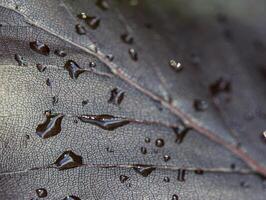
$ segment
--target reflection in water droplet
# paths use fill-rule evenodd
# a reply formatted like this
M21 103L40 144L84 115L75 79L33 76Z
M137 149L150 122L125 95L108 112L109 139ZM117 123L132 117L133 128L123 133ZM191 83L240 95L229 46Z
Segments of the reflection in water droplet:
M160 138L158 139L156 139L155 144L157 147L163 147L164 145L164 140Z
M84 20L84 19L88 18L87 17L86 13L82 12L78 14L77 17Z
M36 63L36 68L37 68L39 72L44 72L46 68L44 65L38 63L37 65Z
M67 71L68 69L69 74L72 79L77 79L79 75L83 73L84 72L86 71L80 67L79 66L76 62L72 60L68 60L65 64L64 67Z
M141 147L141 152L142 154L146 154L147 153L147 149L145 147Z
M85 27L79 24L78 24L74 27L76 28L76 32L81 35L85 35L86 34L86 30Z
M232 92L231 91L231 83L230 81L223 78L219 78L218 80L213 83L209 86L209 89L212 95L215 96L223 92L226 93Z
M138 55L136 51L132 48L130 48L129 51L128 51L130 56L132 60L137 61L138 59Z
M83 115L79 117L78 117L82 122L89 123L95 125L96 125L101 128L105 130L113 131L114 130L122 126L129 124L130 122L129 120L118 117L116 117L109 115Z
M65 57L67 55L65 51L57 49L54 51L54 54L60 57Z
M120 175L119 179L121 183L123 183L129 179L129 177L124 175Z
M105 0L97 0L96 3L96 4L99 8L103 10L107 10L109 7L109 5L107 1Z
M145 139L145 143L150 143L150 141L151 141L149 137L146 137Z
M116 105L120 105L124 98L124 96L125 92L117 88L115 88L111 91L111 95L109 101L108 99L108 103L112 103Z
M72 195L66 197L62 200L81 200L79 197Z
M140 174L144 177L145 177L149 176L152 172L152 170L153 172L156 168L148 166L137 166L133 168L136 172Z
M170 67L171 67L175 70L177 71L181 71L183 68L181 64L181 63L174 61L176 60L171 59L169 62Z
M132 36L128 33L125 33L121 35L121 40L125 43L129 44L133 44L134 40Z
M58 159L54 163L59 170L64 170L81 166L83 164L82 161L82 157L76 154L72 151L66 151L61 155L60 155Z
M203 170L199 168L195 170L194 173L198 175L203 175L204 174L204 170Z
M164 177L163 181L166 182L170 182L170 178L168 177Z
M178 169L178 175L177 180L182 182L185 181L186 170L182 169Z
M178 195L174 194L172 197L172 200L178 200Z
M36 41L30 42L30 48L34 51L40 54L47 56L49 55L50 51L49 47L45 44L37 40Z
M203 100L197 99L195 99L193 105L195 110L198 111L205 111L208 107L208 102Z
M95 16L88 16L86 20L86 22L90 28L94 30L97 29L100 24L100 20L101 22L100 18L99 18Z
M181 125L177 128L173 128L173 130L176 136L176 142L180 144L182 143L185 137L190 129L190 128L187 127L183 125Z
M47 196L47 190L43 188L38 188L40 189L36 189L36 193L39 198L43 198Z
M61 123L64 116L65 115L59 114L52 114L48 112L46 114L46 118L45 122L38 125L36 129L36 134L40 137L44 139L54 136L60 133L61 129Z
M165 162L169 161L171 158L169 155L164 155L164 157L163 157Z
M19 54L15 54L14 57L16 61L17 61L19 66L27 66L28 65L26 60L21 56Z

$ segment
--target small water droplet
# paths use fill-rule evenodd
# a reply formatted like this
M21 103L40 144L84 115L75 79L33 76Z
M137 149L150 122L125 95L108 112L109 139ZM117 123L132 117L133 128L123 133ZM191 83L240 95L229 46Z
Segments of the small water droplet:
M194 169L194 173L198 175L203 175L204 174L204 170L203 170L199 168L195 170Z
M114 150L110 147L106 147L107 152L112 153L114 153Z
M87 17L86 13L82 12L80 13L76 16L80 19L81 19L85 20Z
M145 143L150 143L150 141L151 141L149 137L146 137L145 139Z
M128 51L130 56L132 60L137 61L138 59L138 55L136 51L132 48L130 48L129 51Z
M45 44L37 40L36 41L30 42L30 48L34 51L42 55L48 56L50 52L50 51L49 47Z
M158 139L156 139L155 144L157 147L163 147L164 145L164 140L160 138Z
M107 54L106 57L109 61L113 61L114 60L114 56L111 54Z
M156 168L148 166L137 166L133 168L136 172L140 174L144 177L146 177L150 175Z
M170 182L170 178L168 177L164 177L163 181L166 182Z
M134 40L134 39L129 33L125 33L120 36L122 41L125 43L129 44L133 44Z
M54 54L60 57L65 57L67 55L65 51L57 49L54 51Z
M88 104L88 100L83 100L82 102L82 106L84 106Z
M36 134L40 137L44 139L54 136L60 133L61 129L61 123L64 116L65 115L59 114L51 114L50 112L46 112L46 119L44 122L44 123L39 124L36 129Z
M80 67L79 66L76 62L72 60L68 60L65 64L64 67L67 71L68 69L69 74L72 79L77 79L80 74L86 71Z
M52 103L54 107L58 102L59 101L59 97L60 96L56 95L52 97Z
M72 195L66 197L62 200L81 200L79 197Z
M115 89L111 90L111 95L109 101L108 99L108 103L112 103L118 105L120 105L124 98L124 96L125 92L117 88L113 88Z
M16 61L17 61L19 66L27 66L28 65L26 60L21 56L19 54L15 54L14 57Z
M174 194L172 197L172 200L178 200L178 198L179 200L178 195Z
M183 125L178 126L180 127L174 128L173 129L173 130L176 136L176 142L180 144L182 143L185 137L190 129L190 128L187 127Z
M129 177L124 175L120 175L119 179L121 183L123 183L129 179Z
M94 62L89 62L89 67L94 68L96 67L96 63Z
M61 155L60 155L56 161L54 163L59 170L64 170L81 166L83 163L82 158L81 156L76 154L72 151L66 151Z
M36 189L36 193L39 198L43 198L47 196L47 190L43 188L38 188L40 189Z
M197 99L195 99L193 105L195 110L198 111L205 111L208 107L208 102L203 100Z
M36 68L37 68L39 72L44 72L46 68L44 65L38 63L37 65L36 63Z
M89 123L97 126L105 130L113 131L114 130L122 126L129 124L131 122L128 120L123 118L111 116L112 115L81 115L83 116L78 117L82 122Z
M141 152L142 154L146 154L147 153L147 149L145 147L141 147Z
M236 169L236 166L233 162L230 166L231 169L234 170Z
M263 131L261 135L262 141L266 143L266 130L264 131Z
M177 71L181 71L183 68L180 62L176 62L175 60L171 59L169 62L169 66L173 68L173 69Z
M96 4L100 9L104 10L104 11L109 9L109 5L107 1L105 0L97 0L96 3Z
M240 184L241 187L245 188L249 188L250 186L247 182L243 181L241 181Z
M169 155L164 155L164 157L163 157L165 162L169 161L171 158Z
M86 30L85 27L79 24L78 24L74 27L76 28L76 32L80 35L85 35L86 34Z
M86 22L90 28L94 30L97 29L100 24L101 20L99 17L93 16L88 16L86 20Z
M212 95L212 96L216 96L221 93L223 93L221 92L227 93L231 92L231 83L230 81L223 78L219 78L218 80L213 83L209 86L209 89Z
M46 81L46 85L50 87L51 86L51 82L49 78L47 78Z
M178 175L177 180L182 182L185 181L186 170L182 169L178 169Z

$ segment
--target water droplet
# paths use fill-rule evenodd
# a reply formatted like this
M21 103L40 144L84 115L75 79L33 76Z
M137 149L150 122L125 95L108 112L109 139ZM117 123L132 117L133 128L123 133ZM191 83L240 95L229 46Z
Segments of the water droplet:
M79 197L72 195L66 197L62 200L81 200Z
M233 162L230 166L231 169L234 170L235 170L236 166Z
M104 10L104 11L109 9L109 5L107 1L103 0L97 0L96 3L96 4L100 9Z
M36 68L37 68L39 72L44 72L46 68L44 65L38 63L37 65L36 63Z
M107 54L106 57L109 61L113 61L114 60L114 56L111 54Z
M149 137L146 137L145 139L145 143L150 143L150 141L151 141Z
M38 188L40 189L36 189L37 196L40 198L43 198L47 196L47 190L43 188Z
M86 22L90 27L91 29L95 30L100 24L100 20L101 22L100 18L99 18L95 16L88 16L86 20Z
M198 99L194 100L193 106L194 104L194 109L197 111L205 111L208 107L208 102L203 100Z
M175 60L171 59L169 62L169 66L173 68L173 69L177 71L181 71L183 68L180 62L176 62Z
M130 56L132 60L137 61L138 59L138 55L136 51L132 48L130 48L129 51L128 51Z
M185 181L186 170L182 169L178 169L178 175L177 180L182 182Z
M241 187L245 188L249 188L250 186L247 182L243 181L241 181L240 184Z
M51 86L51 82L49 78L47 78L46 81L46 85L50 87Z
M96 63L94 62L89 62L89 67L94 68L96 67Z
M52 103L54 107L58 102L59 101L59 97L60 96L56 95L52 97Z
M157 147L163 147L164 145L164 140L159 138L160 139L156 139L155 144Z
M177 128L173 128L173 130L176 136L176 142L180 144L182 143L185 137L190 129L190 128L183 126L185 125L181 125Z
M178 195L174 194L172 197L172 200L178 200L178 198L179 200Z
M129 179L129 177L124 175L120 175L119 179L121 183L123 183Z
M76 28L76 32L81 35L85 35L86 34L86 30L85 27L79 24L78 24L74 27Z
M76 62L72 60L68 60L65 64L64 67L67 71L68 69L69 74L72 79L77 79L80 74L86 71L80 67L79 66Z
M60 133L61 129L61 123L64 116L65 115L59 114L52 114L48 112L46 114L46 118L45 122L38 125L36 129L36 134L40 137L44 139L54 136Z
M145 147L141 147L141 152L142 154L146 154L147 153L147 149Z
M36 41L30 42L30 48L34 51L40 54L47 56L49 55L50 51L49 47L45 44L37 40Z
M125 33L120 36L122 41L125 43L129 44L133 44L134 40L134 39L129 33Z
M121 90L117 89L119 88L113 88L115 89L111 90L111 95L109 101L108 99L108 103L112 103L118 105L120 105L124 98L124 96L125 92Z
M129 124L131 122L128 120L123 118L111 116L112 115L81 115L83 116L78 117L82 122L89 123L97 126L105 130L113 131L114 130L122 126Z
M170 182L170 178L168 177L164 177L163 181L166 182Z
M148 166L137 166L133 168L136 172L140 174L144 177L145 177L149 176L152 172L152 170L153 172L156 168Z
M204 170L203 170L199 168L195 170L194 169L194 173L198 175L203 175L204 174Z
M84 106L88 104L88 100L83 100L82 102L82 106Z
M106 148L107 152L112 153L114 153L114 150L112 148L108 147Z
M79 19L83 19L83 20L87 18L87 17L86 13L82 12L77 15L77 16Z
M164 155L164 156L163 158L165 162L169 161L171 158L169 155Z
M19 66L27 66L28 65L26 60L21 56L19 54L15 54L14 59L15 57L15 59L18 63Z
M266 143L266 130L264 131L263 131L261 135L262 141Z
M231 92L231 83L230 81L223 78L219 78L219 79L210 85L209 88L210 91L213 96L217 96L218 94L223 93L221 92L227 93Z
M54 51L54 54L60 57L65 57L67 55L65 51L57 49Z
M64 170L81 166L83 164L82 157L76 154L72 151L66 151L61 155L60 155L56 161L54 163L59 170Z

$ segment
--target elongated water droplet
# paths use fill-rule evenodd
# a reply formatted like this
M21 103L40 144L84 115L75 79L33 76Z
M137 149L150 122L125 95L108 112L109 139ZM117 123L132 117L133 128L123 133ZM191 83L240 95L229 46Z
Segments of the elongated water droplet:
M185 137L190 129L190 128L187 127L183 125L181 125L177 128L173 128L173 130L176 136L176 142L180 144L182 143Z
M85 35L87 31L86 31L85 27L79 24L78 24L74 27L76 28L76 32L80 35Z
M43 188L40 188L36 190L36 193L39 198L43 198L47 196L47 190Z
M177 180L182 182L185 181L186 170L182 169L178 169L178 173Z
M145 139L145 143L150 143L150 141L151 141L149 137L146 137Z
M49 55L50 51L49 47L45 44L37 40L36 41L30 42L30 48L34 51L40 54L47 56Z
M120 105L124 98L124 96L125 92L117 88L115 88L111 91L111 95L109 101L108 99L108 103L112 103L118 105Z
M136 51L132 48L130 48L129 51L128 51L130 56L132 60L137 61L138 59L138 55Z
M169 155L164 155L164 157L163 157L165 162L169 161L171 158Z
M137 166L133 168L136 172L140 174L144 177L146 177L150 175L156 168L148 166Z
M15 57L15 59L18 63L19 66L27 66L28 65L26 60L21 56L19 54L15 54L14 59Z
M37 65L36 63L36 68L37 68L39 72L44 72L46 68L44 65L38 63Z
M105 130L113 131L114 130L122 126L126 125L131 122L129 120L118 117L115 117L111 115L83 115L79 117L78 117L82 122L89 123L97 126Z
M83 164L82 157L76 154L72 151L66 151L61 155L60 155L56 161L54 163L59 170L64 170L81 166Z
M46 81L46 85L50 87L51 86L51 82L49 78L47 78Z
M171 59L169 62L170 67L171 67L176 71L181 71L183 68L180 62L176 62L175 60Z
M61 123L64 116L65 115L59 114L52 114L47 112L46 114L46 118L45 122L38 125L36 129L36 134L40 137L44 139L54 136L60 133L61 129Z
M170 182L170 178L168 177L164 177L163 181L166 182Z
M164 140L160 138L158 139L156 139L155 144L157 147L163 147L164 145Z
M120 175L119 179L121 183L123 183L129 179L129 177L124 175Z
M66 197L62 200L81 200L79 197L72 195Z
M97 0L96 3L96 4L100 9L104 10L104 11L109 9L109 5L107 1L105 0Z
M64 67L67 71L68 69L69 74L72 79L77 79L79 75L83 73L84 72L86 71L83 68L79 67L79 66L76 62L72 60L68 60L65 64Z
M100 20L101 22L100 18L99 18L95 16L88 16L86 20L86 22L91 29L95 30L100 24Z
M81 19L85 20L87 17L86 13L82 12L80 13L76 16L80 19Z
M203 100L197 99L195 100L194 101L193 105L195 110L198 111L205 111L208 107L208 102Z
M147 149L145 147L141 147L141 152L142 154L146 154L147 153Z
M67 55L65 51L57 49L54 51L54 54L60 57L65 57Z
M212 95L215 96L223 92L226 93L232 92L231 91L231 83L230 81L223 78L219 78L218 80L213 83L209 86L209 89Z
M121 35L121 40L125 43L129 44L133 44L134 40L132 36L128 33L125 33Z
M178 200L178 198L179 200L178 195L174 194L172 197L172 200Z

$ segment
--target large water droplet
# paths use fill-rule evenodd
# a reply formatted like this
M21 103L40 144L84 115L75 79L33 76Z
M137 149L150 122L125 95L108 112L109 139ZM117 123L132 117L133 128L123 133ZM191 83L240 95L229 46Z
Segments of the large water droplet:
M60 155L58 159L54 163L59 170L64 170L81 166L83 164L82 161L82 157L76 154L72 151L66 151L61 155Z
M181 71L183 68L180 62L176 62L175 60L171 59L169 62L169 66L173 68L173 69L177 71Z
M108 103L112 103L118 105L120 105L123 100L124 96L124 94L125 92L117 88L115 88L111 91L111 95L109 101L108 99Z
M81 35L85 35L87 31L86 31L85 27L79 24L78 24L74 27L76 28L76 32Z
M38 53L43 55L48 56L50 51L49 47L45 44L37 40L36 41L30 42L30 48L34 51Z
M125 33L121 35L121 40L125 43L129 44L133 44L134 40L132 36L128 33Z
M136 51L132 48L130 48L129 51L128 51L130 56L132 60L137 61L138 59L138 55Z
M185 181L186 170L182 169L178 169L178 173L177 180L182 182Z
M115 117L111 115L83 115L79 117L78 118L83 122L88 123L99 126L101 128L105 130L107 130L111 131L116 129L122 126L126 125L131 122L129 120L118 117Z
M179 200L178 195L174 194L172 197L172 200L178 200L178 198Z
M119 179L121 183L123 183L129 179L129 177L124 175L120 175Z
M67 55L65 51L57 49L54 51L54 54L60 57L65 57Z
M66 197L62 200L81 200L79 197L72 195Z
M38 188L40 189L36 189L36 193L39 198L43 198L47 196L47 190L43 188Z
M54 136L60 133L61 129L61 123L64 116L65 115L59 114L52 114L48 112L46 114L46 118L45 122L38 125L36 129L36 134L40 137L44 139Z
M97 6L101 9L105 11L106 10L109 8L109 5L107 1L105 0L97 0L96 3Z
M197 99L195 99L193 105L195 110L198 111L205 111L208 107L208 102L203 100Z
M158 139L156 139L155 144L157 147L163 147L164 145L164 140L160 138Z
M36 68L37 68L39 72L44 72L46 68L44 65L38 63L37 65L36 63Z
M212 95L215 96L223 92L227 93L231 92L231 83L230 81L223 78L219 78L218 80L213 83L209 86L209 89Z
M19 54L15 54L14 59L15 57L15 59L18 63L19 66L27 66L28 65L26 60L21 56Z
M140 174L144 177L146 177L150 175L156 168L148 166L137 166L133 168L136 172Z
M101 22L100 18L99 18L95 16L88 16L86 20L86 22L90 27L90 28L94 30L94 29L98 28L99 24L100 26L100 20Z
M64 67L67 71L68 69L69 74L72 79L77 79L80 74L86 71L80 67L79 66L76 62L72 60L68 60L65 64Z

